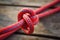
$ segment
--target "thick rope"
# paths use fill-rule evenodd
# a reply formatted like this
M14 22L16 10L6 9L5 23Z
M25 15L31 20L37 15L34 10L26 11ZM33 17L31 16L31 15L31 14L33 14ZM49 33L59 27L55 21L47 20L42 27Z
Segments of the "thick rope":
M13 33L20 29L22 29L26 34L30 34L34 32L34 24L35 26L38 22L40 17L41 18L42 18L49 15L54 13L60 11L60 6L55 8L42 13L41 14L40 12L41 12L46 9L54 5L59 2L60 2L59 0L56 0L52 2L52 3L42 7L37 10L34 11L30 9L26 8L22 9L19 13L18 16L18 22L16 23L1 29L0 30L0 40L2 40L6 38L12 34ZM40 13L39 15L38 13L39 13Z

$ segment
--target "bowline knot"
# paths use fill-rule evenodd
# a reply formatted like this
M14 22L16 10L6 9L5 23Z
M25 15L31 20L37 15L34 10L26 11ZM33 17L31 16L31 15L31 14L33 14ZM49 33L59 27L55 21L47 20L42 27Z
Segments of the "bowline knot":
M31 9L25 8L21 10L18 15L18 21L21 21L19 20L24 19L25 22L21 28L26 34L30 34L33 33L34 29L34 25L37 24L37 23L39 19L37 15L36 17L36 13Z

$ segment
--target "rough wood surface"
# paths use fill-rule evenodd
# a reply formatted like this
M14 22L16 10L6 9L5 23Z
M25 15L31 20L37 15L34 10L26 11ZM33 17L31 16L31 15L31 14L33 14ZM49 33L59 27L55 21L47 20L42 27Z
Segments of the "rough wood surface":
M35 30L34 33L36 33L36 34L49 34L50 35L51 34L52 35L60 36L60 12L44 18L40 19L40 22L37 25L35 25ZM18 13L23 7L9 7L9 6L0 6L0 28L10 25L14 23L17 22L17 15ZM24 35L12 35L8 39L5 40L52 40L52 39L48 39L48 38L38 38L38 37L24 36ZM39 2L36 0L35 1L31 1L29 0L29 1L24 1L27 6L28 2L32 2L29 5L39 5L40 4L40 5L44 5L52 1L51 0L49 1L48 0L42 0L42 1L39 1ZM16 0L13 1L9 1L7 3L11 3L12 2L12 4L20 4L19 1L16 1ZM7 0L6 0L3 2L4 1L0 2L0 3L4 3L5 2L6 3ZM36 9L36 8L32 8L32 9ZM24 3L22 3L23 5ZM32 3L34 3L32 4ZM37 2L38 2L38 3ZM60 6L60 5L59 5Z

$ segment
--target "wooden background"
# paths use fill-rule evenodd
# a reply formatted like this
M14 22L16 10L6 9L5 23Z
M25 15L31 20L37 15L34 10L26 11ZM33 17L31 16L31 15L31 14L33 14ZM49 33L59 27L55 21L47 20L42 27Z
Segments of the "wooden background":
M60 36L60 12L57 13L44 18L40 19L39 23L36 25L35 24L35 28L34 33L39 34L46 34L51 35ZM0 6L0 28L2 28L12 24L16 22L17 22L17 16L19 12L22 8L27 8L25 7L19 7L5 6ZM53 0L0 0L0 3L9 4L17 4L21 5L19 4L26 5L34 5L41 6L45 5ZM8 39L5 40L54 40L52 39L44 38L40 37L42 38L28 36L20 35L16 35L15 34L11 35ZM30 8L33 9L38 9L36 8ZM60 7L60 4L59 5ZM28 8L29 8L29 7L28 6Z

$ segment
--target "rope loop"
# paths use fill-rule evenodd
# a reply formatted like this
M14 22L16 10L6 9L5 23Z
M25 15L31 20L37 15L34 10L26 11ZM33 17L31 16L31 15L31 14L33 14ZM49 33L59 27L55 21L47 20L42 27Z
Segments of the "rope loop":
M18 21L21 21L19 20L24 19L25 22L21 28L26 34L30 34L33 33L34 29L34 25L37 24L38 20L38 16L34 16L36 15L32 9L25 8L21 10L18 15Z

